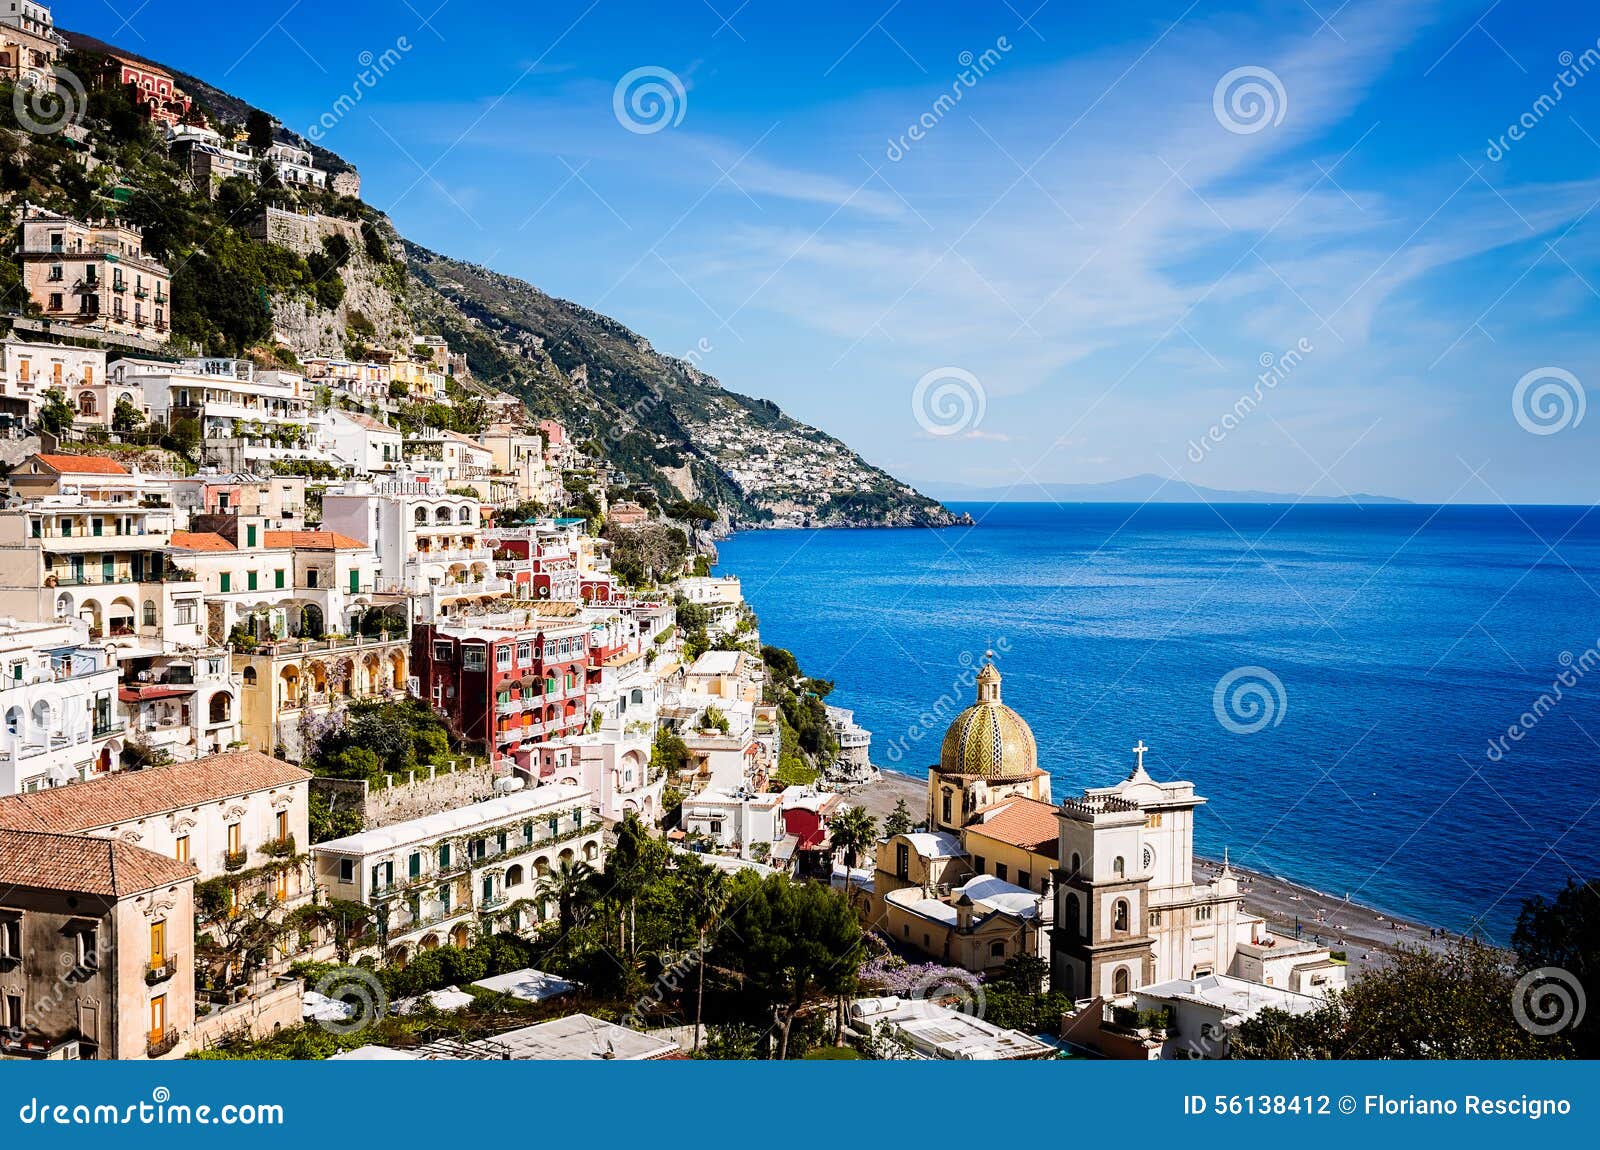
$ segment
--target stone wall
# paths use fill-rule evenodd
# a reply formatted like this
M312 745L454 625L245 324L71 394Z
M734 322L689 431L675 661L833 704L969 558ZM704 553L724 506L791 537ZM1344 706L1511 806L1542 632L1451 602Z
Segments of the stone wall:
M269 242L292 249L303 256L321 250L323 239L338 233L344 234L355 250L362 246L361 225L356 221L325 216L300 214L267 207L261 215L251 220L247 226L247 233L258 242Z
M381 787L373 787L364 780L313 778L310 784L313 792L322 796L334 811L354 810L361 816L364 829L372 829L459 807L494 797L495 771L489 762L471 758L457 762L456 770L412 771L410 778Z
M297 1026L302 1020L303 983L298 979L285 977L241 1002L223 1007L213 1007L210 1013L197 1016L187 1043L188 1049L194 1051L206 1049L233 1035L243 1034L255 1039L267 1038L279 1028Z

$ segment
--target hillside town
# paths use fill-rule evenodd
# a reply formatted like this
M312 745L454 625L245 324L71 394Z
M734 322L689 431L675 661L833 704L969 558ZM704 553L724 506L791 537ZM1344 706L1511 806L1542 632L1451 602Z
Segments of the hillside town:
M1245 910L1247 884L1226 861L1211 871L1193 857L1195 785L1146 773L1143 741L1103 763L1100 785L1056 799L1027 721L1004 703L995 659L972 669L918 804L869 814L872 735L761 628L737 575L717 568L710 506L631 474L600 451L600 430L539 416L470 361L466 344L426 325L354 325L309 343L277 313L247 340L199 339L174 314L208 308L149 247L147 229L119 213L119 184L94 216L14 196L8 291L0 330L0 1058L40 1060L264 1057L409 1060L817 1057L984 1060L1221 1058L1253 1019L1317 1016L1355 979L1331 922L1321 938ZM241 229L254 255L307 262L381 245L361 219L301 209L361 194L359 176L261 125L221 124L150 60L109 54L82 81L130 109L199 202L288 190L296 207L259 203ZM705 422L705 440L745 487L770 494L784 526L809 523L819 480L740 408ZM25 0L0 13L0 80L47 89L69 44L45 6ZM826 444L827 483L855 483L856 456Z

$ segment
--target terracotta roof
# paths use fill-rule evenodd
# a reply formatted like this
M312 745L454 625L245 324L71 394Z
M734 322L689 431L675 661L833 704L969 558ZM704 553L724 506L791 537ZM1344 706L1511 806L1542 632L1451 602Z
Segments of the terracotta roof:
M307 550L332 550L365 549L367 545L351 537L333 531L276 531L268 530L263 533L264 545L269 548L284 548L289 547Z
M208 532L173 531L170 538L170 546L183 550L216 552L237 550L235 545L218 533Z
M1059 830L1056 805L1029 798L1017 798L1004 804L1000 810L983 821L969 826L970 831L1052 858L1058 856Z
M38 454L37 459L58 473L124 475L130 474L126 468L115 460L103 457L60 454Z
M0 829L0 887L31 887L121 898L194 879L198 872L194 863L176 860L133 844L84 836L20 830Z
M212 755L189 762L116 773L100 779L0 798L0 828L73 833L97 829L177 809L237 796L267 788L297 783L310 778L311 772L256 751L237 751Z
M133 703L163 699L189 696L194 694L196 689L192 686L150 685L132 687L124 686L119 688L119 699L124 703Z

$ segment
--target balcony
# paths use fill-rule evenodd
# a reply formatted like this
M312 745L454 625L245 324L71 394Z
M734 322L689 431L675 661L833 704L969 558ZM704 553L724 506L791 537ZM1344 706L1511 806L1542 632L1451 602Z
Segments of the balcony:
M242 849L237 851L225 852L224 857L224 868L229 871L236 871L242 869L248 860L248 852Z
M175 975L177 968L177 959L175 955L168 955L161 959L152 959L146 970L145 979L147 985L154 986L171 979Z
M154 1032L150 1033L147 1038L147 1054L150 1059L159 1058L171 1052L177 1046L179 1039L178 1032L173 1028L160 1033Z
M483 911L492 911L508 905L510 898L502 891L481 900L478 908Z

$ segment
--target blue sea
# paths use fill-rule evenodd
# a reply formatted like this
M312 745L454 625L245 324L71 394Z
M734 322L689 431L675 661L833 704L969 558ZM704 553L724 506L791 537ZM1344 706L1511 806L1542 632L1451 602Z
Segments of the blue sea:
M1600 514L1557 507L998 504L957 506L979 521L967 529L743 532L720 544L719 571L739 574L766 643L792 648L807 673L836 683L831 699L873 732L876 764L922 777L985 652L994 650L1006 700L1030 722L1056 797L1125 777L1140 739L1153 777L1191 779L1208 801L1196 818L1196 850L1241 863L1450 929L1508 940L1523 898L1600 874Z

